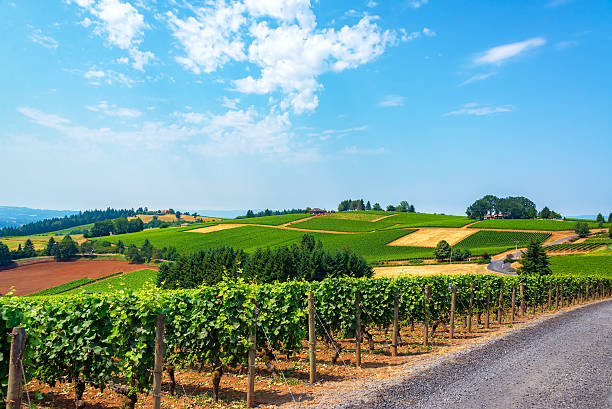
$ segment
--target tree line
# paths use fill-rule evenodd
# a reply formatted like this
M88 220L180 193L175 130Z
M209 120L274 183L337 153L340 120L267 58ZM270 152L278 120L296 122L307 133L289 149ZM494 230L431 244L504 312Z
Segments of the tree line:
M372 210L377 211L382 211L383 209L381 205L378 202L373 204L372 206L369 200L365 204L363 199L358 199L356 200L348 199L340 202L338 206L338 212L346 211L359 210L364 210L368 211ZM386 211L409 212L415 212L415 206L406 201L401 201L399 205L396 206L391 204L386 207Z
M535 203L529 199L521 196L515 197L510 196L503 198L499 198L493 195L487 195L473 202L466 210L467 216L473 219L484 219L485 215L513 219L531 219L539 217L546 219L553 218L561 218L560 214L551 210L546 206L538 213Z
M306 209L290 209L278 210L274 211L269 209L262 210L264 211L255 212L252 210L248 210L245 215L241 216L237 216L236 219L249 218L269 216L278 215L295 214L299 214L306 213Z
M105 210L99 210L97 209L84 211L77 214L60 218L54 218L42 220L30 223L17 227L7 227L0 229L0 236L23 236L50 232L52 231L65 229L85 224L93 223L99 221L124 217L128 217L136 215L135 209L113 209L109 207Z
M287 247L260 249L251 254L228 247L213 248L190 253L179 256L175 263L161 264L158 275L158 286L169 289L186 288L194 288L204 285L212 285L225 280L241 280L258 283L268 283L295 280L318 281L328 277L372 277L373 271L363 257L357 255L349 249L330 251L323 250L321 241L315 242L313 235L305 234L299 245L295 244Z
M99 221L95 222L89 233L84 236L87 237L101 237L113 234L122 234L142 231L144 228L144 222L138 217L129 220L125 217L121 217L116 219Z

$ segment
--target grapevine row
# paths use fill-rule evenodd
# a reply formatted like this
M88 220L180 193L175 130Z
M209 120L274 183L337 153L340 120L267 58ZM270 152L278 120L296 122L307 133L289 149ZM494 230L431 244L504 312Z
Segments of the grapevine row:
M359 290L364 328L387 327L392 324L395 295L399 291L399 316L402 321L410 320L421 321L425 319L424 285L428 284L431 288L428 310L430 320L448 321L451 295L448 287L454 283L457 288L456 315L466 314L471 294L470 284L474 283L474 314L485 312L487 295L496 301L503 290L504 307L509 307L512 286L524 282L526 303L544 303L550 288L560 283L561 297L572 299L585 292L586 286L609 292L612 287L612 280L598 277L553 276L532 277L481 275L416 277L368 279L335 278L313 283L295 282L259 285L240 283L227 283L191 290L161 291L153 287L136 293L120 291L112 294L19 298L0 297L0 317L6 334L11 327L24 326L27 336L24 366L27 377L52 386L59 382L69 381L82 386L86 384L103 389L109 387L122 391L134 405L136 393L150 390L154 355L155 323L158 313L166 316L166 360L168 364L186 367L209 365L212 369L245 364L249 345L249 330L255 326L262 328L269 337L272 349L290 354L301 349L308 330L306 294L314 292L318 317L334 338L353 337L355 333L355 296ZM4 336L1 343L0 360L7 362L10 339ZM7 370L4 363L0 369L1 393L5 393ZM257 338L258 347L264 351L269 348L266 339Z

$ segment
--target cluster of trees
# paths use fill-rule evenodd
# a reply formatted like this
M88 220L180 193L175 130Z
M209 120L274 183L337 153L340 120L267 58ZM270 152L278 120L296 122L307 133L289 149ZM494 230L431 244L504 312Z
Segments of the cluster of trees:
M66 235L61 241L57 242L55 240L53 237L50 238L45 249L41 253L41 255L52 256L58 261L67 261L73 258L79 251L79 247L77 243L72 239L70 235Z
M538 214L535 203L525 197L513 197L499 198L493 195L487 195L475 201L467 208L466 212L467 216L473 219L482 219L487 215L505 215L504 218L517 219L528 219L535 218ZM549 216L553 213L558 216L558 213L552 212Z
M468 259L473 256L469 249L455 248L453 249L447 241L443 240L439 242L434 250L434 257L439 261L447 259L451 261L463 261Z
M10 252L7 245L1 242L0 243L0 266L5 266L11 264L12 260Z
M590 230L587 222L577 222L574 227L574 230L579 237L584 238L586 237L590 234Z
M166 263L161 266L158 275L158 285L164 288L193 288L202 285L211 285L223 280L233 280L242 279L249 282L268 283L277 281L298 280L317 281L329 277L372 277L372 270L363 257L357 255L349 249L330 251L323 250L321 242L315 240L312 235L307 234L302 237L300 245L270 249L260 249L249 255L242 251L226 247L214 248L183 255L174 263Z
M561 214L551 210L546 206L538 213L538 218L543 219L560 219L562 218Z
M363 210L368 210L381 211L383 210L382 206L378 203L371 205L370 201L367 201L365 204L363 199L353 200L349 199L341 201L338 207L338 211ZM388 205L386 208L387 211L408 212L415 212L415 207L406 201L401 201L399 205Z
M117 209L108 208L105 210L88 210L75 215L67 216L60 218L55 218L42 220L24 225L19 227L8 227L0 229L0 236L23 236L44 233L73 227L85 224L93 223L99 221L132 216L136 215L135 209Z
M117 219L99 221L95 222L89 233L84 237L100 237L107 236L111 234L122 234L142 231L144 228L144 224L141 219L137 217L133 219L129 220L126 217L116 218Z
M605 222L604 215L603 217L602 213L599 213L596 218L596 222L598 223L599 227L603 227L603 225ZM612 214L611 212L608 218L608 223L612 223Z
M278 210L274 211L269 209L265 209L265 210L257 212L250 210L247 211L246 215L236 217L236 219L247 218L259 217L276 215L297 214L305 213L307 211L304 209L292 209Z

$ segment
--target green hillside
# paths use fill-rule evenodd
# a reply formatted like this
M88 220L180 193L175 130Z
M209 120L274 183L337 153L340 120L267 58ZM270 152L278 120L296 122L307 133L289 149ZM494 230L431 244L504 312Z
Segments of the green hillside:
M571 221L554 220L532 219L491 219L480 221L468 227L471 228L498 229L534 230L553 231L573 230L576 223ZM591 229L599 228L598 223L588 223ZM608 226L608 224L604 224L604 228Z

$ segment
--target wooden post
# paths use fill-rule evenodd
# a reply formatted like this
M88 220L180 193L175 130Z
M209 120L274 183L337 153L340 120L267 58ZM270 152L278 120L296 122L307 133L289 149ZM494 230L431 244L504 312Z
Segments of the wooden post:
M520 305L520 315L521 317L525 315L525 306L524 287L524 283L521 282L519 285Z
M487 287L487 298L486 313L486 317L485 328L489 329L490 325L490 284L492 283L488 282L486 283Z
M356 332L355 330L356 338L356 366L360 368L361 366L361 329L360 306L360 292L361 291L357 290L355 299L356 317Z
M560 305L562 309L564 305L563 288L563 283L561 283L560 286Z
M469 306L468 317L468 332L472 332L472 324L473 308L473 304L475 289L474 283L472 282L471 281L470 287L471 291L470 296Z
M555 297L555 310L558 310L559 308L559 283L557 280L556 284Z
M430 292L430 287L429 285L425 285L425 312L424 333L424 344L425 346L429 345L428 337L429 315L429 305L428 307Z
M255 375L256 366L257 336L257 322L259 310L257 303L255 305L255 316L254 314L255 323L251 326L249 334L249 343L252 345L248 352L248 371L246 407L249 408L253 408L254 406Z
M456 295L456 285L452 283L451 292L451 298L450 319L450 338L453 339L454 337L455 315Z
M537 285L534 285L533 294L533 298L532 315L534 315L535 317L536 312L537 294Z
M314 384L316 381L316 344L315 321L315 311L314 294L311 292L309 292L308 297L308 303L309 325L309 351L310 371L310 375L309 379L311 384Z
M11 345L9 361L9 367L8 382L6 406L7 409L21 409L23 359L25 344L25 331L24 327L14 327L11 333Z
M394 302L393 321L393 330L392 339L391 354L393 357L397 356L398 339L399 323L399 287L396 291Z
M552 282L549 282L548 302L548 310L550 311L552 307Z
M512 303L511 310L512 308L511 315L511 322L513 323L515 320L516 299L516 284L513 284L512 294L512 298L511 303Z
M587 280L586 287L586 302L590 301L589 300L589 286L590 282L588 281Z
M500 286L500 291L498 309L498 325L502 325L503 305L503 295L504 285L504 281L501 281Z
M164 345L165 327L165 316L162 314L158 314L156 320L155 335L155 356L153 376L153 389L152 393L153 399L153 409L160 409L161 405L161 390L163 370Z

